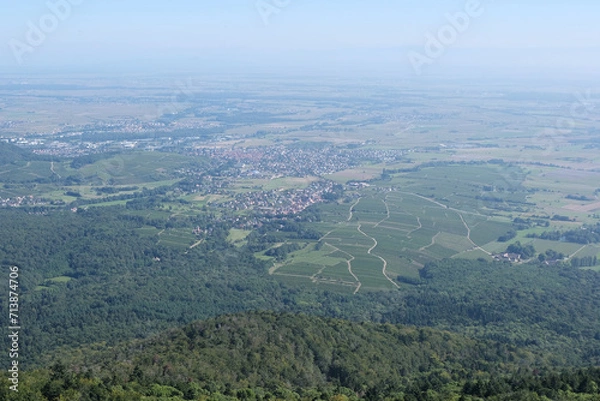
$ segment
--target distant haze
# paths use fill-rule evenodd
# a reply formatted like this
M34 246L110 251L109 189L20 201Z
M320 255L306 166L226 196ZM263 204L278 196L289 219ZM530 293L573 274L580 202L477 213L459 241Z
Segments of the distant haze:
M488 74L550 76L593 74L600 70L600 4L589 0L497 1L457 0L373 0L367 1L345 0L175 0L171 1L135 0L32 0L25 2L4 2L0 16L0 69L5 72L84 71L162 72L191 71L205 72L324 73L330 74L385 73L413 76ZM438 55L426 51L428 32L438 40L441 32L447 34ZM469 7L477 11L466 21L458 19L453 32L442 30L452 26L448 16L464 15ZM31 25L38 29L45 23L47 32L40 37L31 33ZM416 66L409 54L424 56L427 62Z

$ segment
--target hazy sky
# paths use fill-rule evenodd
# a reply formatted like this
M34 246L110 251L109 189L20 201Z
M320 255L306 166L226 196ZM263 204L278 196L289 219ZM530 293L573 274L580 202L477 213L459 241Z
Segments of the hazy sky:
M600 70L600 2L593 0L497 0L493 1L461 0L145 0L0 0L0 67L4 70L41 70L55 68L119 69L157 71L185 70L260 71L310 70L331 72L351 70L396 71L403 74L419 73L423 75L465 69L481 72L495 70L552 73L592 72ZM446 14L465 13L466 9L478 9L469 18L467 28L463 19L452 29ZM428 32L437 38L445 32L443 48L426 48ZM50 4L58 4L60 12L65 12L64 4L70 4L71 11L57 17L53 17ZM31 34L32 30L42 30L42 35Z

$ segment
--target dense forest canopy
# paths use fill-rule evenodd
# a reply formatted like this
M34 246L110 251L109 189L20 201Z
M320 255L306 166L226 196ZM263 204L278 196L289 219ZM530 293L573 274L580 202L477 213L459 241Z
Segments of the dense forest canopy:
M271 310L308 313L360 321L386 322L441 328L469 335L479 339L490 339L548 353L557 366L576 366L597 364L600 360L600 323L596 317L600 304L600 275L591 271L581 271L569 265L545 265L536 258L529 264L512 265L508 263L449 259L427 264L421 271L420 279L401 284L398 291L344 294L313 287L288 286L268 275L268 265L254 256L255 241L249 241L244 246L235 246L227 240L230 225L209 216L183 216L167 221L170 226L201 226L211 233L194 247L186 250L156 243L156 237L142 235L144 227L155 225L164 228L165 222L152 216L134 215L125 207L49 212L42 216L17 209L0 210L3 225L10 234L0 244L0 257L5 266L19 265L23 277L21 282L23 318L30 322L23 330L24 366L34 366L59 347L80 345L103 341L115 344L122 340L145 337L164 329L196 320L246 310Z
M111 348L87 347L61 353L48 368L27 372L22 379L25 386L16 394L0 388L2 399L14 401L33 399L43 401L71 399L114 400L391 400L405 401L461 399L466 400L534 400L538 399L595 400L599 394L600 369L588 369L555 371L543 356L502 342L487 340L477 340L445 331L387 324L359 323L304 315L262 312L231 315L194 323L164 332L149 339L123 343Z

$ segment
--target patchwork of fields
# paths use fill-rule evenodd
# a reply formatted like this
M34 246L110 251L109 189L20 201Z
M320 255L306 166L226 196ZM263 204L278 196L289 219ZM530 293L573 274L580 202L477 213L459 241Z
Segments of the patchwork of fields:
M322 221L312 225L325 235L318 241L301 243L302 249L291 254L285 261L272 268L271 272L285 281L310 282L320 285L334 285L354 292L392 290L404 282L411 283L419 280L419 271L427 262L444 258L491 259L493 254L504 252L510 243L516 241L533 245L538 252L553 250L571 257L596 256L599 249L595 246L527 238L526 234L545 230L536 226L518 233L512 242L498 242L499 237L514 229L513 218L545 215L545 211L529 200L532 191L522 186L527 176L518 166L494 166L489 164L472 166L456 165L434 166L407 173L393 174L388 181L372 181L372 185L354 191L354 198L343 203L322 206Z
M428 261L471 253L478 257L492 254L485 246L510 228L509 222L494 221L491 217L450 208L431 199L426 199L420 195L395 191L390 191L359 197L353 204L329 205L324 208L326 215L318 228L326 233L317 244L311 242L301 250L292 254L284 264L275 270L274 274L284 277L303 277L316 283L332 283L353 287L355 292L393 289L398 287L397 278L417 279L419 270Z

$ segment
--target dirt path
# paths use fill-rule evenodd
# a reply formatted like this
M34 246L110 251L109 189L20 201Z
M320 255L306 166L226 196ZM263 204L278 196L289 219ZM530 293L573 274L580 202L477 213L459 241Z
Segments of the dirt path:
M54 169L54 162L52 161L50 165L50 169L52 173L58 177L60 179L62 178L60 174L56 173Z
M589 245L584 245L576 251L571 255L569 256L567 260L571 260L576 255L587 247Z
M376 224L374 227L375 228L376 228L382 223L390 218L390 211L389 206L384 198L382 201L384 204L386 208L386 212L387 216Z
M411 215L417 219L418 227L412 230L406 234L406 237L410 239L411 237L412 239L411 234L417 231L423 227L419 217L411 214Z
M418 194L410 192L406 192L398 191L400 193L411 195L427 201L435 204L441 207L441 208L451 210L456 212L459 213L475 215L483 217L487 217L478 212L467 211L450 207L434 200Z
M434 200L415 193L407 192L400 192L402 193L410 195L426 200L439 206L443 208L444 209L449 209L449 207L448 206Z
M352 261L356 258L351 254L340 249L326 242L325 244L329 245L337 251L341 252L349 256L350 256L350 258L347 262L348 270L349 272L357 282L357 286L353 294L356 294L359 290L361 288L362 284L358 278L354 273L352 270Z
M320 241L324 239L330 234L334 231L336 230L334 229L333 229L329 231L320 238L319 239L318 241Z
M163 233L164 233L165 229L162 229L157 235L159 239L158 240L156 244L157 245L159 244L161 240L160 237Z
M198 241L189 247L189 249L192 249L201 244L204 240L205 239L202 239Z
M490 257L493 254L489 252L478 245L471 239L471 230L470 228L464 219L461 213L456 212L467 230L467 239L474 245L475 249L481 250L483 252L489 255Z
M435 241L437 237L442 233L440 232L438 232L433 238L432 236L432 240L430 244L422 247L418 250L421 251L423 251L428 248L434 245L435 245Z
M189 247L189 248L190 249L185 252L185 254L189 254L187 253L190 252L188 251L201 244L204 240L205 239L202 239L200 240Z
M348 222L351 221L351 220L353 216L353 210L356 205L358 205L358 204L362 198L358 198L358 200L352 205L351 206L349 210L349 216L347 220Z
M463 217L463 213L476 215L480 216L482 215L478 213L474 213L453 208L449 207L434 200L414 193L406 192L401 192L403 193L415 196L421 199L426 200L439 206L445 209L450 210L456 213L460 218L467 231L467 239L475 247L472 249L478 249L490 256L492 256L492 253L484 249L473 241L471 238L471 229L466 222ZM410 234L415 231L422 227L422 226L419 220L420 227L410 232L407 236L410 238Z
M277 270L278 269L284 265L280 263L279 264L275 263L269 268L269 270L268 271L270 275L274 275ZM302 276L305 277L311 277L309 276Z
M356 258L351 254L342 250L335 246L325 241L325 245L329 246L335 250L332 252L338 251L343 253L351 257L347 261L348 270L351 275L355 280L356 282L354 283L346 281L337 281L334 279L330 280L324 279L319 279L317 276L321 274L329 266L323 265L316 273L311 276L294 274L282 273L278 273L277 270L284 265L283 263L275 264L269 268L269 274L282 276L304 278L310 279L313 283L322 282L329 282L343 285L348 286L354 286L355 288L353 294L355 294L361 289L362 284L358 278L352 270L352 261Z

